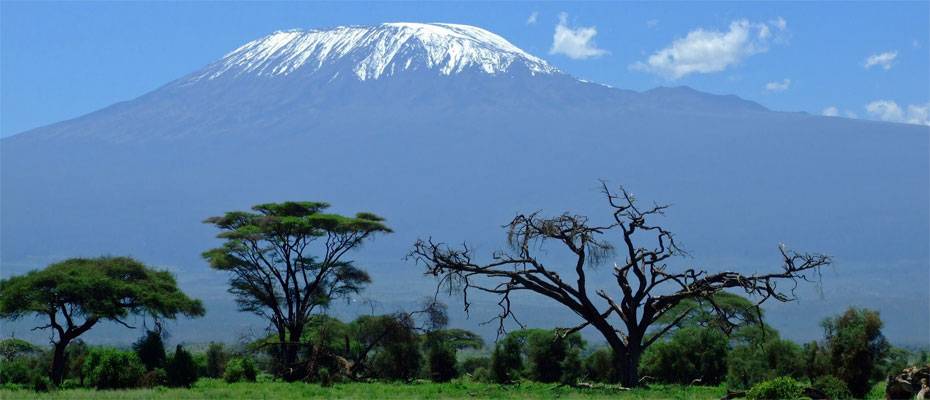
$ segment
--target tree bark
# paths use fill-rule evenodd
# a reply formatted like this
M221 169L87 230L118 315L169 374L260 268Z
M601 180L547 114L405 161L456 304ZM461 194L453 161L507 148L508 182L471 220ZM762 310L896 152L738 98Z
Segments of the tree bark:
M68 344L67 340L62 339L54 344L53 358L51 367L50 376L51 381L56 385L60 385L63 381L67 364L66 353L66 348Z

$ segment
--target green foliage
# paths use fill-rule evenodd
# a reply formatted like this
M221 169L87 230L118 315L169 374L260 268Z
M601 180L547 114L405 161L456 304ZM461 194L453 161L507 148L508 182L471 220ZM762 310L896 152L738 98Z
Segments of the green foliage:
M133 313L162 318L174 318L178 313L190 316L201 316L205 312L200 301L191 299L178 289L174 278L170 272L154 270L135 260L127 257L102 257L91 259L76 258L53 264L41 270L32 271L24 275L16 276L0 281L0 317L14 319L33 314L45 315L51 307L73 307L75 315L87 316L100 319L122 319Z
M435 382L447 382L457 377L458 373L456 366L456 350L449 345L442 344L438 344L430 347L427 354L430 379Z
M692 299L685 299L660 317L654 328L659 329L678 320L676 325L681 328L694 327L704 327L716 329L722 333L728 334L735 329L749 325L758 324L762 317L762 311L751 301L739 295L725 292L718 292L709 299L696 298ZM684 315L680 320L678 318Z
M206 365L205 372L207 377L214 378L224 377L224 371L226 367L228 356L222 343L217 343L211 342L208 347L206 354Z
M829 399L836 400L841 400L853 398L845 382L834 376L830 375L827 375L816 378L812 383L812 387L821 391L827 395Z
M148 371L141 377L139 382L139 386L149 388L168 385L168 380L167 373L164 369L160 368L155 368L155 369Z
M40 352L41 348L21 339L13 338L9 338L0 340L0 355L3 359L3 361L8 362L21 357L33 355Z
M824 347L815 341L803 344L802 351L804 375L812 381L821 376L829 375L831 367L829 364L829 355Z
M178 345L174 354L168 361L166 369L168 381L168 385L175 387L189 387L195 383L198 377L197 372L197 366L193 359L192 355L180 345Z
M477 380L481 380L475 377L478 369L484 369L485 374L491 363L490 357L481 356L479 357L469 357L462 361L461 366L462 372L466 374L472 375Z
M33 363L23 357L15 358L16 359L4 360L0 366L0 384L13 384L28 385L32 383L35 373L33 369Z
M760 382L783 376L797 378L804 376L805 368L803 361L801 348L796 344L790 341L780 339L776 331L767 327L761 329L756 326L746 326L735 333L740 342L730 350L727 356L727 375L726 380L727 386L733 389L746 389Z
M383 346L381 350L376 353L372 362L373 368L377 376L383 379L395 381L411 381L418 375L421 365L421 358L420 349L415 337L405 340L395 340Z
M571 386L575 386L583 376L583 368L579 349L570 349L560 365L562 372L560 379L560 384Z
M94 348L89 353L83 365L83 370L87 385L100 389L121 389L135 387L140 383L140 379L146 371L144 366L135 352L123 351L111 348Z
M610 382L613 375L613 351L608 347L602 347L593 352L584 359L583 364L584 372L587 378L595 382L606 383Z
M255 382L257 375L257 371L253 362L250 358L232 358L226 365L223 377L225 381L230 383L244 381Z
M520 373L523 368L523 343L520 337L513 335L507 335L500 341L496 345L491 357L490 377L493 382L502 384L506 384L516 382L520 377Z
M155 331L146 331L133 345L133 347L147 371L151 371L157 368L164 368L166 361L166 355L163 341L160 333Z
M887 355L890 347L881 330L883 324L877 311L854 308L850 308L843 315L826 319L823 324L830 354L830 363L833 367L833 374L845 382L854 397L861 398L867 394L871 386L870 382L875 368L879 361Z
M572 351L576 351L584 347L584 343L580 335L576 333L563 337L555 331L538 329L525 329L511 334L518 338L523 337L526 344L525 349L529 372L529 377L535 381L548 383L561 381L563 373L562 364L568 354Z
M650 376L663 383L670 383L691 384L698 381L702 384L713 385L720 384L727 372L726 362L728 346L728 339L716 329L693 327L678 329L668 340L655 342L645 353L640 363L641 375Z
M779 377L771 380L761 382L753 386L746 394L747 400L794 400L803 398L803 386L791 377Z
M321 387L329 387L333 386L334 380L332 375L329 369L324 367L319 370L318 375L318 380L320 383Z

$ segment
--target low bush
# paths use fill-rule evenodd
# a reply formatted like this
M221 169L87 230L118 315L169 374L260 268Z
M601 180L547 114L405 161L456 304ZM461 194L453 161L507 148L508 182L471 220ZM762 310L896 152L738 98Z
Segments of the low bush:
M812 386L817 389L823 392L832 400L840 400L853 398L846 383L834 376L830 375L818 377L813 383Z
M430 347L427 354L429 371L429 378L434 382L447 382L457 377L458 373L456 366L456 350L450 346L437 344Z
M121 389L139 386L140 379L145 372L144 366L135 352L125 351L109 348L94 348L88 355L82 367L85 380L85 384L100 389Z
M9 384L30 385L33 380L34 370L26 358L14 358L14 359L0 363L0 384Z
M584 373L588 379L595 382L606 383L610 382L613 374L612 350L606 347L602 347L589 355L584 359L583 364Z
M794 379L789 377L779 377L774 379L761 382L752 387L746 394L747 400L794 400L803 398L803 388L801 384Z
M167 372L161 368L157 368L147 372L141 377L139 382L139 386L149 388L168 385L168 379Z
M243 381L256 382L257 372L254 364L250 358L235 358L226 362L223 377L224 380L229 383Z
M728 341L726 337L716 329L692 327L677 330L669 339L656 342L645 353L640 363L641 376L649 376L663 383L673 383L686 384L699 383L705 385L717 385L723 380L727 373L727 362Z
M197 370L197 366L191 354L178 345L174 355L168 361L166 370L169 385L176 387L190 387L195 383L198 377Z

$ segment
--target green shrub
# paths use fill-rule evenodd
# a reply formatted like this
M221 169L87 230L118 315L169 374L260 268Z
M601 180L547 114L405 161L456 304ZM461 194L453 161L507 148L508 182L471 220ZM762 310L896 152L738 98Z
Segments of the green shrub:
M805 375L805 367L801 348L791 341L779 339L776 333L770 332L765 339L736 346L730 350L727 356L727 368L726 385L732 389L745 389L765 380L773 379L780 376L786 376L794 378L800 378Z
M852 396L845 382L834 376L830 375L822 376L813 381L812 387L823 392L832 400L852 399Z
M51 390L54 386L50 379L46 376L41 374L34 374L32 377L31 387L37 392L47 392Z
M83 374L85 378L85 384L100 389L118 389L137 387L146 369L135 352L125 351L109 348L95 348L90 351L82 367Z
M211 342L206 352L206 364L205 373L207 377L216 378L225 377L224 372L228 359L228 355L226 352L222 343L217 343Z
M147 371L151 371L157 368L164 368L166 360L166 354L162 338L160 333L155 331L146 331L144 335L138 339L138 341L133 344L133 348L139 357L140 360L145 367Z
M479 368L484 368L486 373L488 367L490 366L490 357L471 357L464 360L461 365L462 372L474 376L476 372Z
M522 352L522 344L518 337L508 335L496 345L491 357L490 377L493 382L503 384L512 383L518 380L523 367Z
M226 363L223 378L226 382L230 383L242 381L247 381L252 382L256 381L257 372L253 362L250 358L234 358Z
M583 369L579 351L574 349L569 351L561 363L561 368L562 374L560 378L560 383L564 385L573 386L577 385L578 381L583 377Z
M5 384L13 384L28 385L32 384L35 373L33 367L27 359L23 358L16 358L8 361L4 360L0 365L0 383Z
M174 355L168 360L167 371L168 385L175 387L189 387L195 383L198 377L197 372L197 366L191 354L178 345Z
M610 382L613 375L613 354L611 348L603 347L593 352L584 359L583 365L584 373L588 379L597 382L606 383Z
M147 372L141 377L139 382L139 386L149 388L161 386L168 386L168 381L167 372L161 368L157 368Z
M579 334L575 333L564 337L553 330L529 329L512 333L517 337L525 336L526 350L526 356L528 363L528 371L531 378L536 381L546 383L557 382L561 380L563 374L562 363L570 352L583 348L584 344Z
M719 330L707 328L690 327L677 330L668 340L659 341L652 345L645 353L640 363L640 375L645 376L650 376L663 383L691 384L696 381L704 385L717 385L722 381L727 372L726 356L728 348L728 340Z
M333 384L333 378L328 368L320 368L318 372L318 378L319 382L322 387L331 387Z
M792 400L801 399L803 395L803 386L791 377L779 377L774 379L761 382L752 387L746 394L747 400Z
M447 382L457 377L458 373L456 366L456 350L449 345L435 344L429 348L427 357L428 357L429 376L432 381L437 382Z

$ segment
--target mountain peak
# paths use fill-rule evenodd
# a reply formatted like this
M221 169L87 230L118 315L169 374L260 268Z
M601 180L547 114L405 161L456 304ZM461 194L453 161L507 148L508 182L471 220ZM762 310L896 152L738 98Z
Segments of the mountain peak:
M323 30L297 30L279 31L241 46L190 78L189 82L241 75L285 76L297 73L325 73L333 78L349 71L359 80L371 80L405 71L432 70L444 76L469 71L476 71L494 75L511 71L515 67L524 69L531 74L552 74L560 72L543 60L524 51L498 35L478 27L460 24L399 22L368 26L344 26Z

